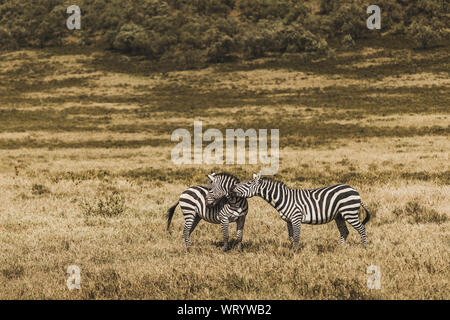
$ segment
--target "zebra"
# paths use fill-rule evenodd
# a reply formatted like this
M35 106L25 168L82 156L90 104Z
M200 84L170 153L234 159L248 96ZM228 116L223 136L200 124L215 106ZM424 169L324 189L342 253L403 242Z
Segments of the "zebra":
M294 242L296 251L299 246L301 224L326 224L334 219L340 234L340 244L343 246L349 233L345 221L346 221L359 232L363 246L366 244L366 239L365 224L370 220L370 214L367 208L361 200L359 193L353 188L345 184L338 184L310 190L294 189L288 187L282 182L266 177L261 178L261 174L254 174L252 179L238 184L232 189L232 193L236 196L249 198L255 196L261 197L274 207L279 213L282 219L287 222L288 231L290 240ZM361 205L365 209L366 216L362 223L359 221L358 214Z
M237 197L231 194L231 190L240 180L231 174L223 173L216 174L212 173L206 176L211 180L210 186L193 186L185 190L181 195L177 203L168 209L167 214L168 221L167 226L168 231L177 205L179 204L183 213L185 221L184 232L184 244L187 249L191 246L190 239L190 235L193 231L201 219L203 219L208 222L221 225L224 240L223 247L224 252L228 250L228 231L229 223L236 222L237 226L238 250L242 251L242 240L246 216L248 212L248 203L246 197ZM210 188L216 198L208 197Z

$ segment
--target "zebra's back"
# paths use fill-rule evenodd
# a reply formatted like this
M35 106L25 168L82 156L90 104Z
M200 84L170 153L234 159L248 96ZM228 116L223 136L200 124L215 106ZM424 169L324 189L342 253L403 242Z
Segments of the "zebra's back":
M309 190L298 190L297 198L302 205L304 214L303 216L302 223L311 224L322 224L327 223L333 220L338 212L342 212L348 209L352 210L359 209L361 201L359 193L355 189L348 185L344 184L339 184L335 185Z
M225 199L219 202L216 206L212 207L206 206L206 196L208 192L208 188L201 186L192 186L185 190L181 195L179 200L182 211L184 216L192 215L192 217L198 215L203 219L211 223L220 224L219 212L223 207L226 201Z

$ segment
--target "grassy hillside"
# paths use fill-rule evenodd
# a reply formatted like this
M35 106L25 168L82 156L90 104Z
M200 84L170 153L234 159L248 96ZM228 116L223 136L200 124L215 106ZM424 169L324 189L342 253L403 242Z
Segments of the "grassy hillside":
M288 54L214 65L187 71L155 71L155 65L146 58L92 48L68 49L62 48L31 49L1 52L0 57L0 177L0 298L88 299L121 298L139 299L256 298L281 299L449 299L449 260L450 172L448 166L450 113L448 45L420 51L405 42L362 39L350 50L337 48L334 58ZM201 222L191 237L194 246L192 252L186 254L182 245L183 217L177 208L170 235L166 231L166 212L187 186L206 183L204 174L211 170L232 172L244 180L260 168L256 166L175 166L170 160L172 131L179 127L192 130L194 120L203 120L203 128L280 128L280 169L276 177L292 187L309 188L335 183L349 183L357 189L373 215L367 226L368 246L364 249L355 230L351 229L347 245L340 247L336 224L302 227L300 252L295 254L288 242L286 226L275 211L261 199L252 198L244 236L244 252L222 253L220 226ZM81 268L81 291L68 291L66 268L73 263ZM381 290L368 290L366 268L371 265L380 266L382 274ZM101 200L107 207L96 209Z

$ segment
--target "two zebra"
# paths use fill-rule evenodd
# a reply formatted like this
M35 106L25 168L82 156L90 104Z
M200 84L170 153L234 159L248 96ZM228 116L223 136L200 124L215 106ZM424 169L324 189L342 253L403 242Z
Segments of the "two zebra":
M232 221L228 217L239 216L242 220L235 219L238 225L238 232L239 250L241 246L243 229L248 208L247 198L258 196L264 199L278 211L281 217L287 224L289 239L294 243L296 251L299 246L301 224L324 224L334 220L340 233L340 244L344 244L349 233L345 221L357 230L361 237L362 243L365 247L366 241L365 224L370 220L370 214L360 197L359 193L353 188L344 184L339 184L311 190L293 189L286 186L283 182L274 180L270 178L261 178L261 174L254 174L252 179L241 183L236 177L225 174L213 175L207 175L212 183L207 187L191 187L182 194L179 201L184 214L186 223L184 233L185 245L189 247L189 236L193 229L201 218L213 223L221 223L224 236L224 250L228 249L228 223ZM367 215L361 224L359 220L359 210L361 205L365 211ZM168 212L169 227L177 202ZM192 190L198 190L197 197L193 197ZM239 205L245 205L245 209ZM208 208L208 204L213 206Z

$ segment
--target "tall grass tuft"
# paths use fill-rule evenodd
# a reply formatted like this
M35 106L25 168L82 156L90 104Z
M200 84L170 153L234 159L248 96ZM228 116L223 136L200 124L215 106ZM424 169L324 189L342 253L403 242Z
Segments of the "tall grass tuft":
M444 223L448 220L447 216L438 212L434 209L426 207L421 204L416 200L412 200L407 203L405 207L401 208L396 208L393 213L398 217L405 217L409 223L435 223L439 224Z
M123 213L125 209L125 200L119 191L114 190L112 191L107 191L102 194L94 199L93 201L89 201L85 199L81 202L80 206L84 215L87 216L95 216L112 217L117 216Z
M32 187L32 191L31 191L33 195L42 195L48 193L50 193L50 191L46 186L39 184L33 184Z

